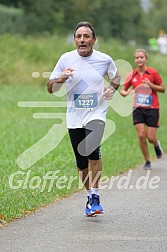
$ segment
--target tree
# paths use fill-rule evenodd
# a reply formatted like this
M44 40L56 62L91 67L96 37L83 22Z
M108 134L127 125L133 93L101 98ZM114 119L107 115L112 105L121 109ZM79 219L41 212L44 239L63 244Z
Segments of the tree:
M1 4L12 7L19 7L20 6L20 2L22 2L22 0L0 0L0 4Z
M166 0L152 0L152 9L150 11L149 15L150 19L152 16L152 23L155 25L156 31L158 34L161 29L164 30L167 34L167 5Z
M64 17L62 5L63 5L65 1L57 0L56 1L50 0L44 1L46 0L35 0L37 1L31 0L25 0L24 3L23 8L24 10L27 27L27 33L40 34L43 32L53 33L61 24Z
M113 0L107 1L109 0L96 0L92 1L84 0L71 0L70 9L65 9L66 26L68 21L68 28L74 28L74 24L80 21L87 20L93 23L96 29L98 34L102 36L106 39L112 36L116 38L127 40L133 38L139 37L138 30L138 26L140 25L140 21L142 17L142 10L140 6L140 0L130 1L132 0L121 0L117 1Z
M145 24L142 20L146 21L146 17L147 17L144 13L140 3L141 0L117 0L119 1L111 0L96 0L92 1L88 0L38 0L0 0L0 4L2 2L5 4L14 5L18 8L20 6L24 11L24 21L26 28L26 32L33 34L52 33L57 32L66 34L72 31L77 23L81 21L90 21L94 26L97 32L98 36L102 36L105 40L111 37L122 39L126 41L130 39L140 40L147 37L146 30L148 33L151 29L146 29L150 26L152 18L151 15ZM159 17L159 12L157 12L157 17ZM163 2L167 0L159 0ZM157 2L158 0L151 0ZM158 19L154 16L155 20ZM152 29L155 30L153 25Z
M102 36L106 38L110 36L111 36L125 40L127 40L133 38L135 39L138 35L137 29L140 24L140 22L142 15L142 11L140 5L140 1L138 0L133 1L129 0L121 0L117 1L113 0L108 1L106 0L101 0L101 6L97 12L93 12L92 15L94 16L94 20L96 20L96 24L98 32L102 33Z

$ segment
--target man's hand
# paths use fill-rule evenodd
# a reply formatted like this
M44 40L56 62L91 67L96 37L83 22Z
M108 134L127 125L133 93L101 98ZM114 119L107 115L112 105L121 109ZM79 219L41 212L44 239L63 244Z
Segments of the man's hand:
M61 75L61 78L60 78L62 81L63 82L69 78L69 77L73 77L75 69L71 68L70 68L63 70L63 71Z
M68 78L73 76L74 74L75 69L71 68L67 68L69 69L64 69L62 73L61 74L60 78L49 80L47 82L47 89L49 93L51 93L59 91L62 85Z
M103 93L103 97L107 99L108 100L112 99L113 95L116 90L111 86L107 87L104 87Z

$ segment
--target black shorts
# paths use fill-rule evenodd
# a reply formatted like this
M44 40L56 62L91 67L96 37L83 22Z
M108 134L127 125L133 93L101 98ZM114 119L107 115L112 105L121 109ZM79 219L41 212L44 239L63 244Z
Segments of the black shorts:
M105 124L105 122L101 120L94 120L89 122L86 126L82 128L70 129L68 130L72 146L75 154L76 160L76 164L79 169L84 169L88 167L88 161L91 160L98 160L101 158L100 149L101 140L103 135Z
M136 124L143 123L148 126L151 127L155 127L155 128L159 127L159 109L150 109L136 108L133 112L133 122L134 126Z

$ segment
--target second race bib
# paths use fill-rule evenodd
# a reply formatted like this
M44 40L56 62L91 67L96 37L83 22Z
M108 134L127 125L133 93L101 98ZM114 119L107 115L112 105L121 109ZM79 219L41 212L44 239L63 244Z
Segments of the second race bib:
M149 96L144 94L137 94L136 99L136 104L139 106L150 107L152 104L152 97L150 94Z

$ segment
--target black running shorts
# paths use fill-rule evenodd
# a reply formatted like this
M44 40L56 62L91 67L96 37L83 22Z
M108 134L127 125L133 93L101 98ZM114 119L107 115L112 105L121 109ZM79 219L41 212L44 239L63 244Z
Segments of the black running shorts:
M150 109L136 108L133 112L133 122L134 126L136 124L143 123L148 126L151 127L155 127L155 128L159 127L159 109Z
M86 126L82 128L70 129L68 130L72 146L75 154L77 167L82 170L88 167L88 160L98 160L101 158L100 149L101 140L103 135L105 124L105 122L101 120L94 120L89 122Z

